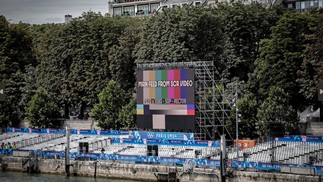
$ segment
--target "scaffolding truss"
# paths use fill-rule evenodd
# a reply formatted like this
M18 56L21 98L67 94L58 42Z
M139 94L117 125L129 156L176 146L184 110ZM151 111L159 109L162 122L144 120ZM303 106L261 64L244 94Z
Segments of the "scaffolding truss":
M219 74L214 65L214 61L196 61L194 62L182 62L160 63L156 63L138 64L137 67L138 70L150 70L173 69L181 69L194 68L195 72L195 104L196 108L195 123L195 132L194 130L196 140L214 140L219 139L222 134L226 134L226 137L229 141L233 139L225 124L226 121L229 117L233 106L233 102L234 92L232 88L227 88L224 81Z

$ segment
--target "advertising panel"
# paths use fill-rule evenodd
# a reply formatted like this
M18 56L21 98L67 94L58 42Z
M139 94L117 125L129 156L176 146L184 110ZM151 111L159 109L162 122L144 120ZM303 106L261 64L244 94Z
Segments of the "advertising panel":
M195 104L194 69L177 69L175 70L147 70L143 71L139 70L137 72L137 127L147 129L164 129L187 130L193 130L195 126Z

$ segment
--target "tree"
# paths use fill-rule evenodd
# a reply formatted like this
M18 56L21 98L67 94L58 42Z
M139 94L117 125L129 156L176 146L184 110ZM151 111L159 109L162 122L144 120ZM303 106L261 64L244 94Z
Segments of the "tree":
M223 51L223 36L222 25L219 17L215 14L210 9L202 7L186 7L182 8L172 8L148 19L143 28L140 41L136 47L136 63L151 62L170 62L187 61L206 60L210 61L217 60Z
M255 62L256 67L254 71L250 76L251 76L249 83L250 88L260 101L262 101L268 97L270 88L273 87L277 87L283 89L285 93L289 95L289 103L295 110L303 108L305 100L300 92L300 85L295 81L298 77L297 71L300 70L303 59L302 55L306 47L306 34L310 33L309 25L310 19L307 14L301 14L293 12L288 12L276 23L278 24L271 28L272 33L270 39L263 39L261 42L259 58Z
M77 112L82 119L83 113L87 107L92 107L98 100L97 96L111 78L109 69L110 61L110 56L109 52L112 46L118 44L118 39L128 25L130 18L104 17L100 14L92 12L86 12L82 17L67 24L44 27L45 28L38 27L37 30L44 32L40 40L34 41L37 43L36 50L37 55L40 60L40 64L37 68L37 76L39 80L39 84L51 92L50 94L57 98L61 107L64 107L65 112L64 116L69 117L70 108Z
M129 25L124 31L118 40L118 44L112 46L110 50L110 59L109 57L110 63L109 68L111 75L112 79L120 83L122 83L121 86L129 95L127 96L130 98L133 92L136 80L135 73L135 59L134 52L136 46L140 40L139 34L140 34L142 28L141 25L143 20L137 19L133 19L129 24Z
M35 58L33 54L32 45L32 36L30 26L26 24L21 23L17 24L11 24L6 20L4 16L0 16L0 81L6 84L6 88L5 92L7 96L5 101L0 103L0 123L1 127L5 127L9 125L18 127L23 115L25 104L25 102L21 102L22 98L23 87L25 86L24 77L26 72L27 72L26 68L37 64Z
M269 123L277 123L275 124L280 125L285 126L280 130L296 134L296 132L298 128L297 123L298 123L296 110L292 108L292 107L289 103L290 99L290 95L287 94L282 88L276 87L272 87L269 92L269 96L268 96L260 107L257 116L259 122L258 129L259 133L261 136L266 135L268 135L270 131L269 132L268 127Z
M26 118L31 126L37 128L49 128L58 127L60 123L59 122L60 115L58 106L55 102L42 87L39 87L29 103L28 104L26 108Z
M120 111L118 117L119 123L121 123L122 127L129 128L134 128L136 125L136 98L131 98L128 104L123 106Z
M98 96L99 100L99 103L95 104L92 110L92 116L94 120L98 122L98 126L102 128L103 129L119 129L122 125L119 121L119 113L125 102L124 100L125 96L125 93L121 87L120 84L113 80L110 80L104 89L100 92Z
M258 125L257 112L258 105L255 100L255 99L248 97L250 96L246 96L241 99L238 100L239 118L239 138L249 138L254 139L258 137L259 137L258 129ZM229 119L226 124L228 128L230 133L235 133L236 127L236 110L235 108L231 111L231 115ZM235 138L235 135L232 136Z
M297 82L300 86L300 92L306 100L306 105L317 105L317 94L318 86L317 86L319 82L323 82L323 16L322 12L312 12L315 14L310 14L312 18L309 24L311 30L306 37L307 44L302 56L304 58L301 67L298 71L298 77Z
M218 14L225 26L223 27L225 35L225 47L223 55L221 55L221 59L226 63L228 77L232 78L238 76L241 80L248 81L248 73L252 72L254 68L254 61L258 58L260 41L265 38L269 38L270 34L270 28L275 25L281 14L281 9L277 8L264 8L260 3L254 3L247 5L240 3L235 3L231 4L219 4L217 8L214 9L214 13Z

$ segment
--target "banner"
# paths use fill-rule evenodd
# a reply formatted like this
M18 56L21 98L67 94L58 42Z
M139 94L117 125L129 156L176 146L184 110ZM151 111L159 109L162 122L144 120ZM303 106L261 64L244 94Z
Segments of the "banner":
M7 132L10 133L12 132L17 133L30 133L30 129L28 128L7 128Z
M0 154L9 155L13 155L13 150L11 149L1 149L0 147Z
M323 143L323 137L321 136L308 136L296 135L292 135L290 136L286 136L279 138L275 138L275 141L284 142L310 142L319 143ZM272 138L269 139L272 140Z
M205 147L209 147L209 143L211 142L211 146L214 148L220 148L220 141L194 141L190 140L186 141L178 140L168 140L164 139L160 140L154 139L150 139L136 140L132 138L122 138L124 139L116 138L112 138L111 140L112 144L134 144L153 145L164 145L183 146L194 146Z
M54 129L48 128L47 131L48 134L65 134L66 132L66 130L64 129Z
M194 140L194 133L190 133L172 132L147 132L135 131L131 131L130 133L130 137L138 141L142 140L143 139L157 139L176 140Z
M119 130L100 130L100 135L105 136L114 136L125 135L129 135L129 131Z
M70 152L70 158L74 159L107 160L119 161L140 163L157 164L174 164L178 165L191 164L192 166L209 167L220 167L220 161L218 160L203 159L189 158L163 157L155 156L149 156L127 155L112 154L90 153ZM289 166L315 168L315 174L323 174L323 166L313 166L297 164L276 164L259 162L239 161L233 161L227 166L230 167L240 169L256 169L262 171L280 171L282 166ZM49 151L41 151L37 150L35 151L29 151L31 155L43 157L48 158L65 158L65 152ZM14 154L12 149L0 149L0 154L10 155ZM25 150L14 150L17 151L27 151Z

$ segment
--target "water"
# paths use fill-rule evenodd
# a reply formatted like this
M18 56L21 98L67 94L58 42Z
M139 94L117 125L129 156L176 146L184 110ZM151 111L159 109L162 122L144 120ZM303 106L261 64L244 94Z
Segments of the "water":
M78 177L70 176L72 177L66 177L63 175L42 174L30 174L19 172L0 172L0 182L134 182L136 181L128 180L121 180L113 179L101 178L85 177L76 176Z

